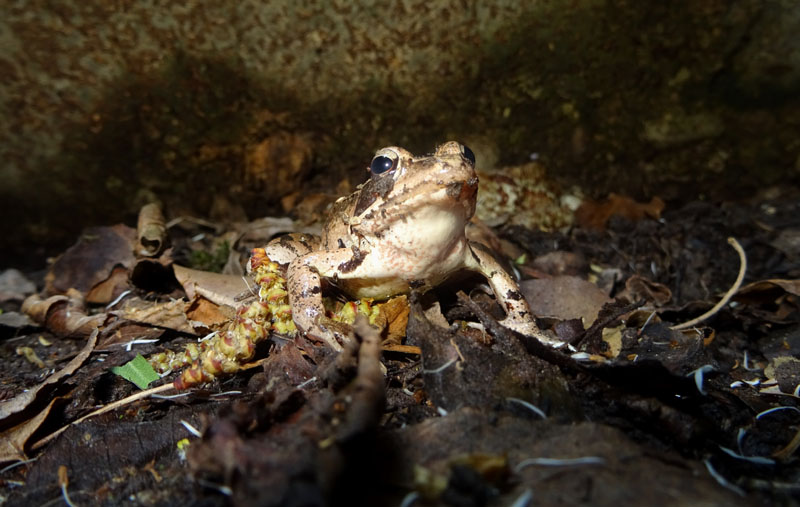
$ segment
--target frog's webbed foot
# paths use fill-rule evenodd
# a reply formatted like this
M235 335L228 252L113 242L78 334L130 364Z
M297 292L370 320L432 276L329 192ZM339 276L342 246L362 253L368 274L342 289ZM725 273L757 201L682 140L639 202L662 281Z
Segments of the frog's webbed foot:
M315 322L309 329L305 330L306 335L310 337L325 343L339 353L343 349L342 345L348 343L352 334L352 327L344 323L335 321L321 314L315 320Z

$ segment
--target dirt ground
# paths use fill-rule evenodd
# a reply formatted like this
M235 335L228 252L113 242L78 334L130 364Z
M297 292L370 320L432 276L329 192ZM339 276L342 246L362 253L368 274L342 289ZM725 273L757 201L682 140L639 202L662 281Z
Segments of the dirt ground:
M785 189L737 203L696 202L668 208L657 218L626 219L614 215L600 228L573 227L565 232L535 232L517 225L498 228L496 238L505 253L514 252L522 289L542 327L570 345L554 349L497 325L498 307L476 279L458 279L432 292L409 296L406 337L387 344L374 328L355 324L357 340L338 356L322 345L273 334L257 344L250 366L176 394L171 388L79 421L84 415L141 391L133 383L109 371L141 354L146 357L197 342L198 329L217 329L225 319L181 311L149 320L112 301L121 285L133 290L127 297L163 309L186 296L172 275L171 264L188 261L188 239L202 232L218 241L226 232L201 223L171 230L171 262L130 263L117 255L129 237L122 229L93 231L104 245L105 258L75 250L45 271L4 282L0 333L0 427L4 440L0 470L0 503L11 505L60 505L66 496L76 505L593 505L790 505L800 501L800 469L795 451L800 444L800 359L800 201L797 194ZM28 279L46 294L66 283L79 292L48 304L38 325L20 313ZM709 311L729 290L742 272L744 281L731 300L706 320L683 329L673 327ZM241 256L252 246L240 238L231 251ZM746 267L728 240L732 236L746 253ZM69 306L79 296L99 302ZM153 385L176 379L174 371Z

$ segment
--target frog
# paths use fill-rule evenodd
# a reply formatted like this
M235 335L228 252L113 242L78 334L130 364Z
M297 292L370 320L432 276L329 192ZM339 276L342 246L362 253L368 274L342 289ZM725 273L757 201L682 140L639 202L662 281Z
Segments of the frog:
M320 236L295 232L272 240L265 248L270 259L287 267L287 289L294 322L299 331L340 351L348 336L341 324L326 317L322 299L322 279L340 288L349 297L384 299L417 290L424 292L438 285L460 270L474 271L484 276L506 314L500 322L503 326L551 345L558 344L537 327L528 304L515 280L485 246L467 239L465 229L475 213L479 181L475 168L475 154L466 146L454 140L437 146L433 154L418 157L398 146L383 147L377 151L367 169L369 176L351 195L338 198L331 207Z

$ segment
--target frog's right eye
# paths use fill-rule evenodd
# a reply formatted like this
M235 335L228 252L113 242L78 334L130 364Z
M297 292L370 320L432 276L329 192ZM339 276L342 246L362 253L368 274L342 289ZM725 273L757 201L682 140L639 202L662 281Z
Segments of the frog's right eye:
M370 165L370 170L373 175L377 175L382 174L393 169L397 166L398 157L392 153L388 153L375 156Z

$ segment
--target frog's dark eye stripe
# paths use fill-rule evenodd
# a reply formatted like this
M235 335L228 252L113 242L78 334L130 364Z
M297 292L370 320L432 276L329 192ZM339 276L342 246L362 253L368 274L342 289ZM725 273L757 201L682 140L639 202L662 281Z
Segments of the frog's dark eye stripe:
M384 173L395 168L397 162L397 158L394 159L384 155L374 157L370 165L370 169L371 173L376 175Z
M476 160L475 156L471 149L465 145L462 145L462 153L465 158L470 162L473 167L475 166Z

